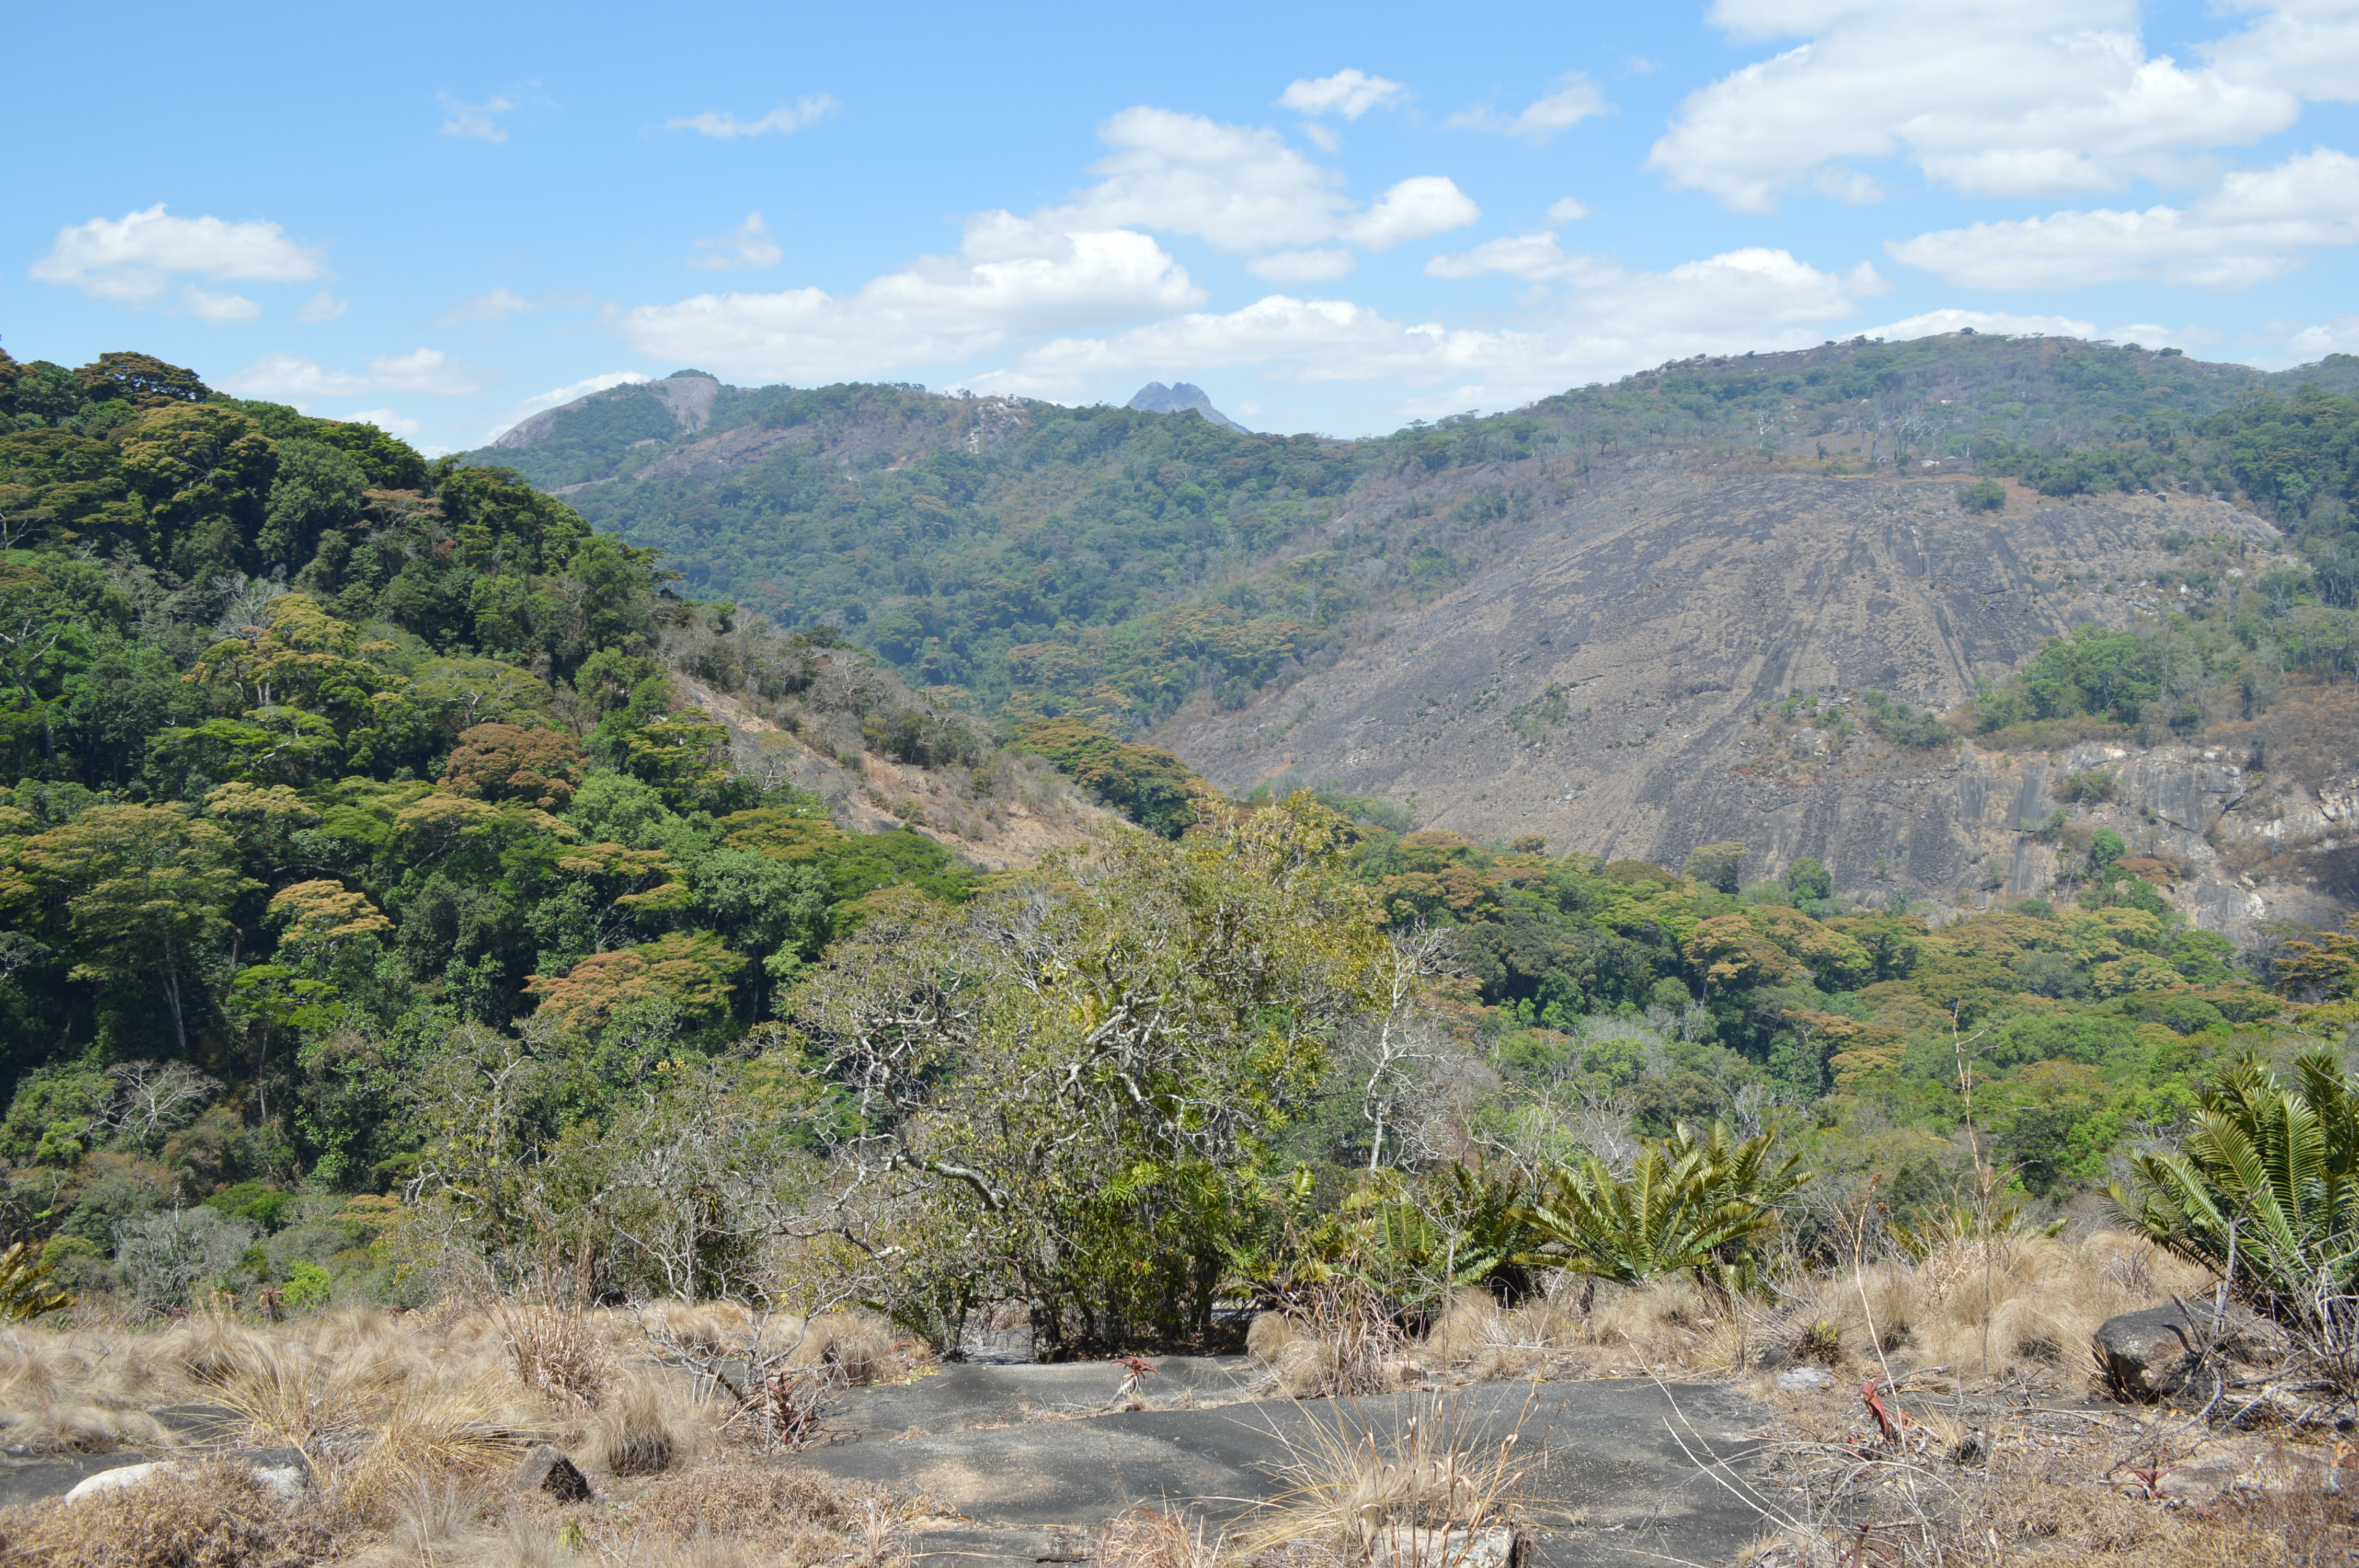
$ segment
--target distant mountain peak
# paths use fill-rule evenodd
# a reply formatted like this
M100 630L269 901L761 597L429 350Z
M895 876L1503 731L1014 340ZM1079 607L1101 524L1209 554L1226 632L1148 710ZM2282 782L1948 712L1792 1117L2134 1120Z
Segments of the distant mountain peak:
M1150 382L1135 395L1125 406L1134 410L1168 414L1176 414L1193 410L1213 424L1242 431L1246 428L1217 410L1201 388L1184 382L1169 386L1159 382Z

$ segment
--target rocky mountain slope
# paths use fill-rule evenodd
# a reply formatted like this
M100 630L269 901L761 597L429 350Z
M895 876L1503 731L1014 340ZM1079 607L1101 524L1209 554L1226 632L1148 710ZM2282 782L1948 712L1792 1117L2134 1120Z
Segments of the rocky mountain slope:
M2060 806L2060 780L2095 768L2117 773L2121 800L2075 811L2088 827L2116 821L2132 847L2184 865L2179 895L2205 925L2247 939L2263 918L2322 916L2325 905L2299 872L2266 892L2242 879L2253 857L2223 858L2213 839L2279 842L2329 827L2326 796L2349 797L2354 750L2317 756L2305 789L2259 792L2220 748L2084 746L2053 753L1893 746L1861 722L1869 691L1924 709L1948 710L2075 625L2136 626L2158 608L2147 584L2176 560L2164 535L2210 537L2265 573L2283 546L2274 525L2224 503L2170 493L2059 504L2013 486L2004 512L1965 512L1953 478L1836 477L1745 457L1654 451L1573 472L1559 459L1506 467L1489 483L1560 497L1491 536L1487 561L1451 594L1371 628L1332 665L1231 712L1204 704L1156 734L1226 789L1311 783L1411 804L1419 824L1485 838L1539 834L1553 847L1679 865L1701 844L1744 841L1750 879L1807 854L1827 862L1843 893L1882 905L1895 892L1968 907L2045 890L2063 850L2030 833ZM2328 898L2351 894L2329 871Z

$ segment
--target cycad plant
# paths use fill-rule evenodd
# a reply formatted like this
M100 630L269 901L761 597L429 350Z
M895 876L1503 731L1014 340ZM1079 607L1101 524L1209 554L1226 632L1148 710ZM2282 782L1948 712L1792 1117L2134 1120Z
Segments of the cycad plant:
M1795 1154L1772 1169L1773 1133L1736 1142L1723 1123L1715 1122L1705 1136L1681 1122L1669 1139L1644 1144L1628 1178L1616 1178L1595 1155L1551 1170L1523 1220L1541 1243L1517 1260L1531 1266L1551 1266L1618 1282L1635 1283L1680 1270L1692 1271L1699 1281L1732 1294L1750 1292L1757 1279L1757 1246L1778 1227L1777 1204L1799 1184Z
M0 1251L0 1321L21 1321L71 1305L73 1296L56 1288L48 1266L40 1261L40 1249L28 1241L19 1241Z
M2236 1061L2200 1092L2198 1114L2179 1154L2146 1154L2132 1161L2135 1194L2115 1184L2111 1196L2125 1217L2147 1238L2227 1276L2236 1289L2264 1306L2314 1317L2321 1305L2359 1292L2359 1087L2327 1053L2302 1055L2296 1065L2297 1085L2288 1085L2269 1067L2250 1057Z

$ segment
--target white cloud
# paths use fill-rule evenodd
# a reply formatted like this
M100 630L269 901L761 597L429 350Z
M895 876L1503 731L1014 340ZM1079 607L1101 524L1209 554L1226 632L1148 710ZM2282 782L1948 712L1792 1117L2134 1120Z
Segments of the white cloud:
M1703 189L1738 211L1764 211L1829 162L1906 154L1930 179L1979 194L2033 194L2118 188L2134 178L2179 178L2200 168L2205 151L2251 142L2290 124L2299 107L2294 91L2263 72L2216 65L2187 69L2167 56L2148 56L2137 33L2137 0L1990 0L1970 6L1937 0L1719 0L1712 18L1739 38L1810 35L1806 41L1691 93L1647 160L1678 188Z
M1370 250L1382 251L1408 241L1424 238L1472 224L1481 218L1481 209L1446 177L1424 176L1407 178L1392 186L1366 211L1344 225L1343 236Z
M1823 166L1813 174L1812 186L1822 194L1848 204L1862 205L1882 200L1886 193L1878 181L1863 172L1836 166Z
M690 130L717 139L733 139L772 133L788 135L837 114L842 105L830 94L799 97L793 104L782 104L755 120L741 120L728 112L708 111L666 122L665 130Z
M1561 222L1574 222L1588 217L1593 210L1578 200L1567 197L1551 203L1547 210L1547 214L1551 221Z
M731 373L793 380L821 380L929 363L953 362L990 351L1017 335L1106 324L1187 308L1203 297L1184 269L1149 236L1123 229L1065 232L997 211L971 220L958 257L925 256L904 270L873 279L853 295L832 295L820 288L700 296L670 305L647 306L610 314L607 323L644 354Z
M1222 124L1197 115L1138 105L1115 114L1099 127L1100 137L1117 150L1092 167L1102 180L1071 203L1038 215L1043 224L1076 231L1134 228L1195 234L1223 249L1251 251L1318 243L1332 238L1350 204L1336 188L1341 178L1298 152L1266 128Z
M1599 265L1589 256L1563 252L1553 231L1491 240L1462 253L1434 256L1427 262L1424 270L1430 276L1457 279L1500 273L1531 281L1554 281L1587 276Z
M1352 121L1374 108L1397 106L1415 96L1403 83L1348 68L1332 75L1317 79L1299 79L1290 83L1277 101L1281 106L1307 114L1338 114Z
M520 296L503 287L462 301L435 319L435 325L444 329L473 322L497 322L514 316L530 312L539 308L537 302Z
M1707 350L1798 347L1818 340L1826 322L1854 313L1858 297L1882 288L1871 266L1839 275L1815 268L1781 251L1746 248L1656 273L1635 273L1590 258L1559 258L1551 276L1571 286L1558 308L1525 330L1455 330L1437 322L1404 323L1352 302L1273 295L1234 312L1188 314L1096 339L1060 337L1022 354L1005 371L976 380L979 387L1046 395L1079 395L1134 372L1175 363L1213 366L1253 363L1273 380L1308 383L1397 378L1414 386L1455 383L1453 407L1513 406L1578 383Z
M696 242L701 250L687 260L690 266L708 270L766 267L777 264L784 253L771 236L759 211L751 212L744 223L720 238L701 237Z
M2321 359L2329 353L2359 353L2359 313L2344 312L2336 315L2324 323L2301 327L2288 337L2286 343L2287 353L2295 362L2308 362Z
M313 361L283 352L269 354L218 384L242 396L279 399L300 405L310 399L393 392L443 395L468 395L481 390L480 379L471 368L451 359L440 351L420 348L407 355L385 355L371 360L364 373L327 370Z
M1195 115L1138 105L1114 115L1100 126L1100 136L1118 150L1092 168L1103 178L1071 203L1035 214L1040 226L1071 232L1122 228L1195 234L1225 250L1251 252L1314 245L1342 238L1377 250L1474 222L1480 211L1446 176L1420 176L1397 182L1369 209L1356 213L1340 189L1341 175L1312 161L1266 128L1223 124Z
M1896 342L1954 332L1969 328L1977 332L2014 336L2036 334L2094 339L2098 330L2093 322L2057 315L2033 315L1947 308L1916 315L1884 326L1864 329L1863 335Z
M654 379L644 373L626 371L596 374L560 387L526 398L505 412L500 418L483 437L483 444L488 444L516 425L536 414L573 402L579 398L624 384L645 384Z
M406 438L417 437L422 427L419 421L402 416L389 408L375 408L351 413L342 416L344 422L368 424L389 434Z
M2265 5L2257 0L2231 0L2234 8L2263 13L2245 29L2209 47L2205 51L2218 69L2234 79L2269 85L2312 99L2348 102L2359 97L2359 8L2346 0L2280 0Z
M170 216L162 202L116 220L99 219L60 231L48 254L31 265L28 275L38 281L75 287L92 297L139 306L161 296L174 274L191 275L212 281L299 282L322 276L326 265L319 251L288 239L277 223L258 221L234 222L209 216L191 219Z
M1578 124L1581 120L1606 113L1612 106L1584 72L1574 70L1557 78L1558 90L1534 102L1512 117L1484 104L1453 114L1444 121L1444 128L1463 128L1524 137L1540 141Z
M440 134L501 144L508 139L509 130L497 117L522 107L522 96L495 95L481 103L467 103L445 92L437 95L448 117L440 125Z
M1981 287L2053 287L2145 278L2217 288L2247 287L2294 269L2307 248L2359 243L2359 158L2321 147L2268 169L2228 174L2213 192L2181 210L2159 204L2142 211L2066 211L2041 218L1979 223L1886 243L1895 259L1935 272L1951 284Z
M252 320L260 315L260 307L254 301L237 294L214 294L190 285L183 287L180 297L184 306L190 313L210 323L222 324Z
M297 319L301 322L315 323L334 320L345 313L348 308L348 301L322 290L310 297L297 312Z

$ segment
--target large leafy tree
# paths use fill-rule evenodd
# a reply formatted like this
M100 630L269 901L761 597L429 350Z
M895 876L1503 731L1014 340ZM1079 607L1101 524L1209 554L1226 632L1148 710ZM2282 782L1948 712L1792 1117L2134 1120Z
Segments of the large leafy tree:
M124 989L158 989L180 1054L187 1054L191 1017L202 1027L234 930L230 906L262 887L238 870L235 840L219 826L171 806L102 806L85 812L75 821L25 839L14 869L0 876L0 898L20 909L55 909L63 946L75 960L71 977Z
M1031 1300L1041 1343L1065 1348L1202 1325L1234 1242L1262 1206L1266 1141L1299 1110L1329 1066L1332 1042L1346 1020L1384 1005L1376 977L1386 946L1373 893L1343 877L1339 854L1346 825L1302 795L1272 810L1223 820L1176 845L1125 829L957 910L905 897L873 914L788 1008L857 1108L862 1133L843 1152L870 1180L902 1181L921 1212L972 1237L959 1259L915 1261L905 1292L945 1311L979 1290Z

